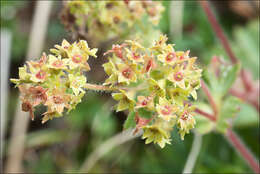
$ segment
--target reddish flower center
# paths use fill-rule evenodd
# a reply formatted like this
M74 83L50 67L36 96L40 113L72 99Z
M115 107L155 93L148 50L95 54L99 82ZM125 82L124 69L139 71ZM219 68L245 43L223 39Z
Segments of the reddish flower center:
M183 78L183 74L180 72L178 72L174 74L174 79L177 81L181 81Z
M166 57L166 61L170 62L174 59L176 58L176 54L173 52L169 53Z
M64 46L64 49L68 49L68 46Z
M135 53L133 53L133 59L137 60L137 59L141 58L139 57L141 56Z
M181 117L182 120L187 120L188 116L188 112L186 111L185 110Z
M141 104L144 106L148 104L147 100L143 100Z
M57 60L51 64L55 67L60 67L64 64L63 63L61 60Z
M42 70L41 70L36 74L36 78L40 79L44 79L46 76L46 72L45 72Z
M165 115L169 115L171 112L171 107L167 105L165 105L161 111L162 114Z
M80 63L82 60L82 56L78 54L77 54L72 57L72 61L75 63Z
M129 78L127 79L131 78L132 72L133 71L129 68L126 69L122 71L122 75L126 78Z
M59 104L63 103L63 99L59 96L53 96L53 100L55 104Z

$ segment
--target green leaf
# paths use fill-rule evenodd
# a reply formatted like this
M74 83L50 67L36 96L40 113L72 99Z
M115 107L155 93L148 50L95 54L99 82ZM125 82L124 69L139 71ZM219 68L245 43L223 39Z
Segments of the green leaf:
M255 108L254 108L249 104L245 103L244 102L242 106L241 104L241 108L240 111L237 115L233 123L233 126L238 127L250 127L255 126L256 128L259 124L259 117L258 113Z
M223 101L221 110L218 117L219 117L217 122L216 129L222 133L225 133L228 127L228 119L233 118L239 111L240 103L241 103L239 99L235 97L231 96L229 96Z
M237 64L233 66L224 67L223 66L221 70L222 70L219 78L219 82L221 87L221 94L224 96L228 91L235 81L237 76L240 69L240 64Z
M130 112L128 115L126 120L125 120L123 128L125 129L134 128L136 126L135 117L135 112Z
M141 108L139 110L138 108L138 113L140 116L140 117L148 119L152 117L153 112L149 111L145 110L147 109Z

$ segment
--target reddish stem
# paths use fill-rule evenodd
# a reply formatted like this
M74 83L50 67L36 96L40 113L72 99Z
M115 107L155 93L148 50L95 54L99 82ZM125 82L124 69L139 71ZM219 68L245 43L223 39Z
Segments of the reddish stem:
M204 92L206 95L209 101L209 102L212 107L214 114L215 117L217 117L217 115L218 111L217 106L208 88L204 81L201 81L201 87Z
M244 69L242 69L240 73L241 78L244 86L245 90L249 92L252 90L252 84L248 78L246 73Z
M208 1L206 0L204 1L200 1L200 3L203 9L206 14L211 25L213 30L214 30L217 36L221 42L228 55L229 56L232 63L235 64L239 61L238 60L232 51L226 36L225 35L219 23L218 23L216 18L214 14L213 13Z
M195 112L205 117L214 122L216 121L216 117L215 116L208 113L199 109L198 107L197 109L196 107Z
M229 129L226 134L227 139L229 140L231 144L239 153L245 160L253 170L256 173L260 173L259 163L253 155L248 149L245 145L236 134L236 133Z

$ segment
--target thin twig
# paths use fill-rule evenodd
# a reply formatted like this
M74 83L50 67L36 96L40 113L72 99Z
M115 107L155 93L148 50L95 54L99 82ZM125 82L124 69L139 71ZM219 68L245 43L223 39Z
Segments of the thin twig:
M214 113L214 116L217 117L218 111L217 105L216 104L213 98L213 97L210 92L207 86L204 81L201 81L201 87L204 92L205 93L212 108Z
M194 167L200 151L202 143L202 135L197 132L194 131L194 138L192 146L188 157L184 168L183 171L183 173L192 173Z
M214 122L216 121L216 117L215 116L204 111L198 108L197 109L196 107L195 112L205 117Z
M17 109L13 125L12 130L8 152L8 155L6 167L6 173L13 173L22 172L22 162L24 150L25 140L26 133L29 122L29 117L26 113L21 111L20 106L20 101ZM26 58L31 59L40 56L44 42L44 39L46 35L47 27L50 14L52 1L37 1L31 29L29 44L28 50Z
M215 33L221 42L225 50L230 58L231 62L234 64L235 64L239 61L238 60L232 51L227 38L224 33L213 12L210 6L208 1L206 0L202 0L204 1L200 1L201 6L203 9L208 18L208 20L210 23L212 27L212 28L215 32Z
M82 172L88 173L98 160L106 154L111 150L116 147L137 137L141 136L142 132L140 131L135 135L133 135L133 129L131 129L122 132L112 137L106 141L98 147L97 147L95 151L94 151L87 157L83 163L82 167L80 168L80 172L84 173Z
M227 139L230 143L237 151L249 165L253 170L256 173L260 173L259 163L254 156L245 145L241 140L236 134L236 133L229 129L226 134L226 137Z

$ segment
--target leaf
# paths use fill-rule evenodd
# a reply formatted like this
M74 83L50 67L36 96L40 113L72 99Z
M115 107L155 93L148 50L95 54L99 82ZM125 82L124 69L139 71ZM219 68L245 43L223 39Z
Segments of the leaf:
M241 102L240 101L238 98L231 96L229 96L223 101L221 110L218 117L219 117L217 122L216 125L216 129L221 132L224 133L225 133L229 125L228 124L228 119L233 118L239 111L239 107Z
M237 115L233 123L233 126L238 127L250 127L255 126L256 128L259 124L259 116L256 110L250 105L246 103L242 103L244 104L242 105L241 106L240 112Z
M135 117L135 112L130 112L127 117L127 118L124 123L123 128L125 129L134 128L136 126Z
M222 70L219 78L219 82L221 87L221 93L223 97L228 91L232 85L235 81L237 76L240 69L240 64L237 64L233 66L223 67L222 66Z

